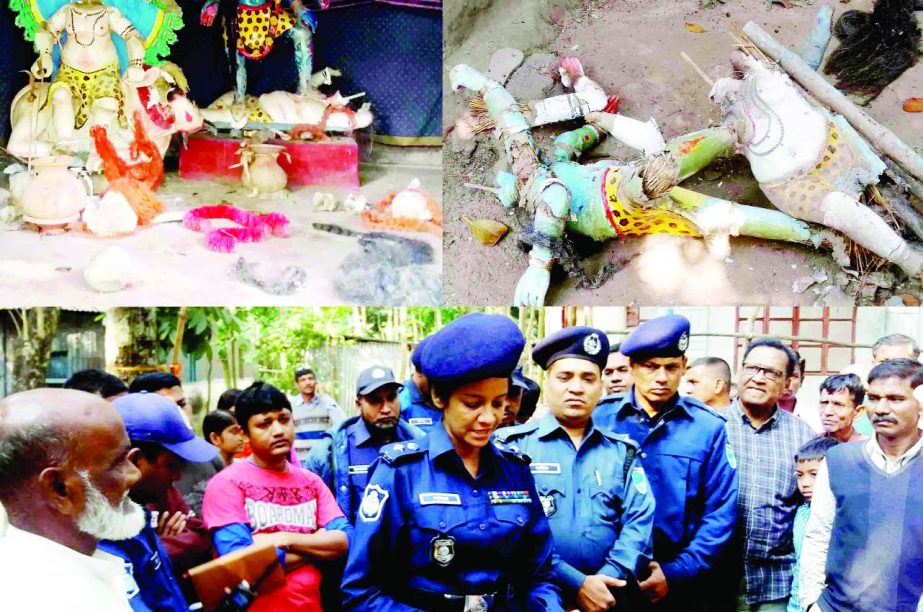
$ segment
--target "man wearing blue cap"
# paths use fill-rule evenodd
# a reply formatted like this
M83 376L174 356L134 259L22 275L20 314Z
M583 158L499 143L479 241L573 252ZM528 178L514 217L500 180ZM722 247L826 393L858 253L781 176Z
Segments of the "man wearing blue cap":
M680 315L669 315L644 322L621 343L620 352L629 357L633 383L627 394L602 399L594 415L597 425L627 435L639 445L639 455L650 482L656 502L653 542L654 560L639 586L643 596L631 609L666 611L700 610L706 595L705 581L734 533L738 485L735 460L727 444L724 419L696 400L678 395L677 391L684 373L690 329L689 321Z
M629 438L597 427L590 416L603 393L602 371L610 354L605 332L589 327L571 327L548 336L534 347L532 357L547 373L544 391L550 414L536 421L497 432L498 441L524 453L532 459L530 468L555 540L554 573L567 602L585 612L604 612L623 600L623 588L652 560L652 531L654 519L654 498L643 469L636 457L637 445Z
M356 405L359 415L348 418L335 429L327 431L321 441L312 449L305 467L320 476L335 495L339 506L351 523L355 523L358 507L368 480L369 467L378 456L380 448L386 444L413 440L425 435L420 429L400 419L401 407L397 394L401 386L396 380L392 370L383 366L373 366L362 371L358 376Z
M414 371L409 379L405 381L400 392L401 412L400 418L417 427L426 433L442 419L442 413L432 405L429 382L422 370L422 355L431 336L425 338L418 343L412 352L411 359Z
M181 408L173 401L158 393L141 392L122 396L111 402L122 418L131 444L128 458L140 470L141 478L131 488L129 495L135 502L157 506L164 504L175 481L179 479L186 461L197 462L210 461L217 456L217 448L198 438L186 422ZM177 576L182 576L185 570L211 559L209 537L203 526L201 530L187 529L186 521L192 519L191 513L174 512L165 517L151 514L150 508L145 508L147 518L145 528L134 538L99 542L100 549L122 558L133 580L127 582L129 600L134 610L170 611L188 609L188 604ZM176 491L173 497L188 511L188 507L183 504L181 495ZM158 533L172 541L169 551ZM194 590L187 586L189 595L194 597Z

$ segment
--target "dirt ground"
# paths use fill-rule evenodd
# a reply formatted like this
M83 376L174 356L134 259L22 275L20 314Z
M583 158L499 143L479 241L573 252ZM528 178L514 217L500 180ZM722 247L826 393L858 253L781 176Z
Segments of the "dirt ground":
M490 56L498 49L510 46L524 51L527 60L506 85L516 98L525 101L563 92L547 75L554 61L569 54L580 58L587 73L610 94L621 96L621 113L642 120L655 117L667 139L718 122L719 116L707 97L709 88L678 55L684 50L712 79L731 74L728 59L735 43L729 34L728 19L742 25L751 19L789 48L797 49L809 30L820 1L811 6L784 8L767 0L729 0L706 9L700 0L446 0L445 25L444 128L450 130L471 93L455 94L448 88L448 68L461 62L486 71ZM652 236L589 245L587 263L592 271L607 261L631 261L597 290L578 289L558 266L553 273L547 304L609 305L614 304L823 304L836 305L881 303L895 294L919 294L919 282L907 281L885 290L874 285L887 285L886 273L858 279L841 271L828 253L804 247L746 239L732 239L730 257L714 259L699 239ZM450 133L444 150L445 250L445 301L452 303L479 305L508 303L528 259L516 240L519 222L487 193L462 187L463 182L492 185L499 149L496 141L484 133L474 141L462 141ZM919 152L923 138L923 114L906 114L900 107L905 98L923 96L923 61L890 85L866 110ZM741 202L769 206L741 157L717 163L713 171L688 180L683 186ZM512 231L494 247L483 246L472 238L464 217L502 220ZM606 140L593 154L631 160L637 154ZM871 0L828 1L836 19L844 10L871 8ZM538 145L547 147L562 126L536 132ZM685 23L700 24L705 33L688 32ZM807 283L812 275L821 281Z
M136 306L179 305L223 306L246 305L328 305L348 302L338 293L334 283L341 274L340 267L349 255L360 250L357 238L316 231L311 223L335 224L356 231L366 231L357 215L343 211L315 212L312 199L316 191L333 193L340 204L350 191L342 188L308 187L294 188L286 200L253 200L240 185L227 182L183 181L172 171L158 193L169 211L180 211L225 200L249 210L284 213L290 220L290 238L271 238L259 243L239 244L233 254L219 253L206 249L204 234L195 233L176 222L139 229L129 236L109 239L73 232L60 235L40 235L34 232L10 228L0 231L0 295L5 306L26 307L47 304L52 296L55 304L67 308L105 308L129 303ZM361 190L370 204L378 201L388 193L402 189L418 177L422 187L441 201L442 181L438 148L403 148L375 145L371 162L360 165ZM133 278L130 287L115 293L95 293L84 280L83 272L92 257L112 244L122 247L132 260ZM305 269L307 277L303 285L290 295L273 295L237 279L229 273L240 256L276 275L291 264ZM436 261L418 271L438 277L443 266L439 239L429 234L407 232L400 235L425 241L432 249ZM436 292L419 303L440 302L437 282Z

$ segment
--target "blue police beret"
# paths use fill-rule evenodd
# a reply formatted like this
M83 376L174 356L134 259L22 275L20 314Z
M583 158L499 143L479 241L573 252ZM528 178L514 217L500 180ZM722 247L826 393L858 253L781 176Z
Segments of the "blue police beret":
M421 360L422 371L430 381L450 386L458 386L489 378L510 376L518 362L525 344L525 339L514 321L504 315L492 315L475 312L463 316L455 320L430 337L422 353Z
M421 371L422 367L421 363L423 351L431 336L427 336L418 343L412 351L411 358L412 363L416 371Z
M682 356L689 345L690 321L681 315L667 315L644 322L631 332L621 344L620 351L623 355L637 359L641 357L667 357Z
M605 368L609 352L609 344L606 334L600 330L592 327L579 326L562 329L548 336L542 340L533 348L532 355L533 360L546 371L554 361L563 358L574 358L586 360L598 365L601 370Z

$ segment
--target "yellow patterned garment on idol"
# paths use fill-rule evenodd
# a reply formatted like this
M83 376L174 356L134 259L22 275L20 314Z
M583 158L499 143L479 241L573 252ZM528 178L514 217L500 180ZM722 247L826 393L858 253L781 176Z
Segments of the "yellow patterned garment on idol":
M701 236L701 232L693 222L678 213L661 208L646 208L623 203L619 200L618 191L621 179L621 170L616 167L607 169L603 181L602 190L607 202L606 214L611 224L620 237L653 234L666 234L690 236Z
M91 105L98 99L111 98L117 100L119 108L119 121L124 127L125 123L123 96L120 73L118 64L112 64L96 71L85 73L62 63L54 79L49 92L49 103L53 93L59 88L68 88L72 95L75 117L75 128L81 128L87 121Z
M256 7L245 6L238 3L237 12L237 19L239 34L237 50L247 58L257 60L262 59L270 52L276 39L295 26L295 19L289 12L283 9L275 2L267 2L266 4Z
M828 135L827 144L817 165L812 169L802 174L779 181L759 185L762 191L776 207L797 218L822 224L824 220L822 201L830 192L842 191L836 184L841 177L847 176L863 167L862 159L843 138L836 124L831 121L828 125Z

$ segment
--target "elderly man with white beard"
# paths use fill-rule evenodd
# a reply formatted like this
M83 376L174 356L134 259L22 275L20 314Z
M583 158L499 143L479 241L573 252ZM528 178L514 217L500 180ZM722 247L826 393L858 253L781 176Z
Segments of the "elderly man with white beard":
M52 610L64 612L123 612L131 610L125 588L126 574L121 560L96 548L102 539L117 540L130 538L141 532L145 519L143 509L128 498L128 490L139 479L139 471L129 460L129 437L115 408L97 396L74 390L38 389L9 396L0 403L0 500L9 515L9 527L0 541L0 574L3 578L0 608L10 610Z

